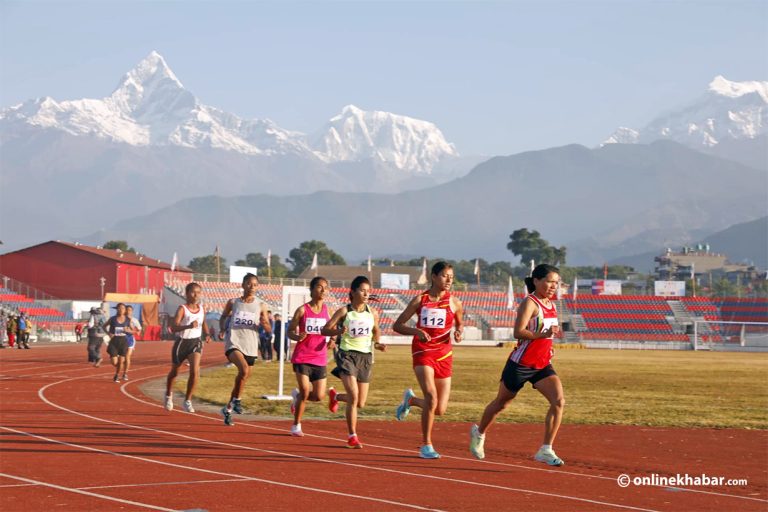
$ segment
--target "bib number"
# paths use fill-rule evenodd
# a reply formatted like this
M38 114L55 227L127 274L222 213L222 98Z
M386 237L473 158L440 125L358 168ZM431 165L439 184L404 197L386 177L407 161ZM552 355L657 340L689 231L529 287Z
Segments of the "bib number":
M445 327L446 323L446 310L442 308L422 308L420 316L420 327L436 328Z
M356 338L367 337L372 334L372 329L373 325L370 321L362 320L351 320L348 325L349 333L352 338Z
M233 321L233 326L239 328L254 328L257 324L257 317L255 312L241 311L236 311Z
M328 321L324 318L306 318L305 327L307 334L312 335L320 335L323 328Z

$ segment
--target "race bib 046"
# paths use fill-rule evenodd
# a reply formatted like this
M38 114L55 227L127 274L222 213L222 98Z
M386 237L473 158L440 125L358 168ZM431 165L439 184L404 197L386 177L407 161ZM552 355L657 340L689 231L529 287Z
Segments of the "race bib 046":
M323 318L305 318L305 325L306 333L312 335L320 335L322 328L327 324L327 319Z

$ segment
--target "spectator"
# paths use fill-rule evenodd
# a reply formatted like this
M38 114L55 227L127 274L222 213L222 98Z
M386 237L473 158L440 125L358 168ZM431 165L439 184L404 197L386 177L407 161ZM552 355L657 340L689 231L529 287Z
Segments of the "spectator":
M275 358L279 360L280 358L280 338L281 340L283 322L280 314L274 314L273 331L273 346L275 353ZM286 337L284 343L283 361L287 362L290 358L290 338Z
M106 322L106 318L101 308L93 307L90 311L90 316L87 324L88 346L88 362L93 364L95 368L101 365L101 348L107 335L104 326Z
M5 313L0 313L0 348L5 348L5 343L8 339L7 330L7 319Z
M272 361L272 340L274 329L274 319L271 311L267 311L267 313L270 325L270 329L268 331L265 326L259 326L259 351L261 359L267 363Z
M9 342L10 348L13 348L15 344L17 327L16 317L10 315L7 322L7 326L6 330Z
M83 339L82 338L83 324L79 322L75 325L74 330L76 337L76 341L79 342Z
M17 349L29 349L29 336L31 329L31 327L25 312L21 312L16 324L17 344Z

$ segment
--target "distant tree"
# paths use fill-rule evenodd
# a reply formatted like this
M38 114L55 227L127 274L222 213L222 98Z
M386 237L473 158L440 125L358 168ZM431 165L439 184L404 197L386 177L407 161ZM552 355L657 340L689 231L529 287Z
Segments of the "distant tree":
M724 277L719 280L713 283L712 292L713 296L720 297L732 297L738 295L738 289L736 285Z
M302 242L298 247L291 250L289 254L289 258L285 260L293 266L292 274L296 276L300 275L305 269L311 266L314 254L318 255L318 265L347 265L343 257L328 247L325 242L314 240Z
M566 247L562 246L558 248L550 245L546 240L542 239L539 232L535 230L529 232L527 228L522 228L515 231L509 236L510 240L507 244L507 248L515 255L521 257L521 265L527 265L532 258L537 263L546 263L554 265L564 265L566 262Z
M101 246L105 249L110 249L115 250L119 249L120 251L125 252L136 253L136 250L128 245L127 241L121 240L111 240L105 243Z
M212 274L218 274L216 255L207 255L193 258L189 263L188 267L197 273ZM219 264L222 271L227 268L226 259L220 256L219 260Z
M259 271L259 275L263 277L268 275L268 269L266 256L259 252L255 253L250 253L246 254L245 259L236 260L234 264L238 266L256 267ZM271 254L271 273L272 277L286 277L289 273L289 269L286 265L282 263L278 254Z

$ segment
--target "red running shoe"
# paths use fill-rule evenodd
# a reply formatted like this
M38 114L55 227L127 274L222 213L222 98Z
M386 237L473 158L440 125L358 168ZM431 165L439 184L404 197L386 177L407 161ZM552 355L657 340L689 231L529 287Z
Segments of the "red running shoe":
M359 449L363 448L363 446L356 435L352 435L354 436L348 438L347 444L347 448L355 449Z
M335 413L337 412L339 405L337 398L338 392L332 387L328 390L329 398L329 408L330 412Z

